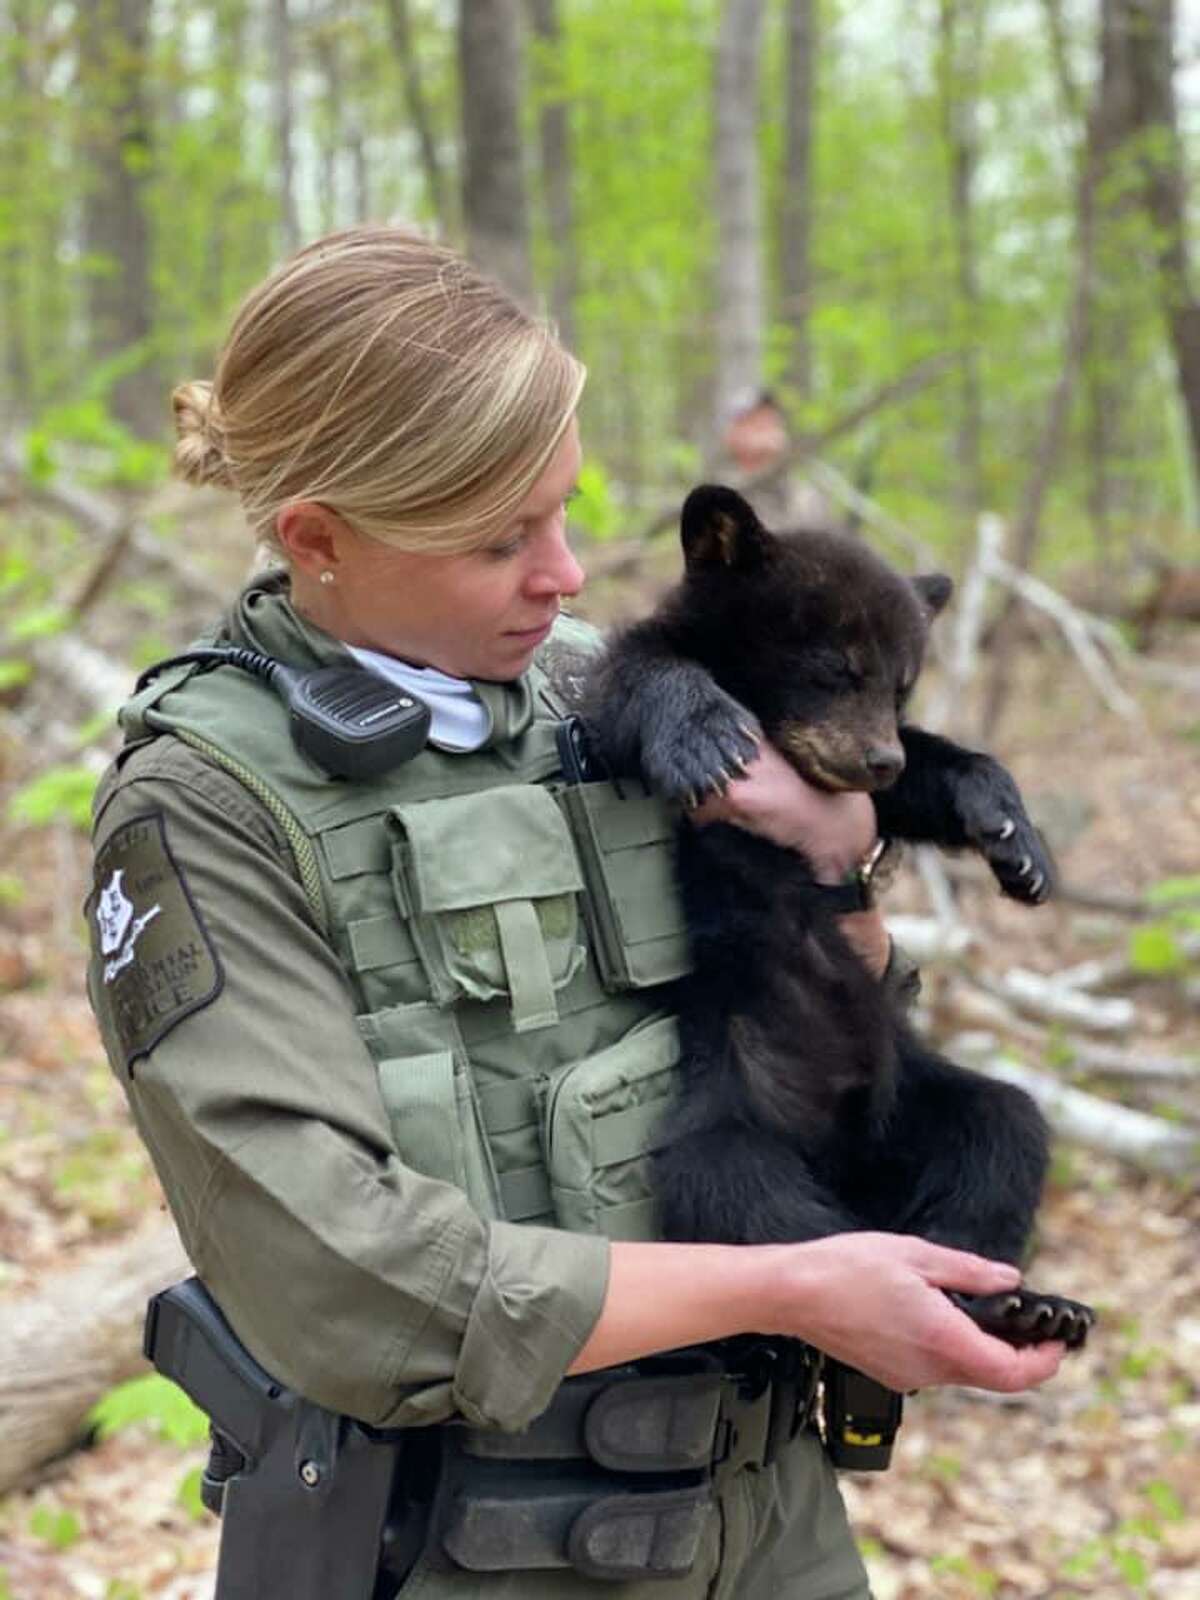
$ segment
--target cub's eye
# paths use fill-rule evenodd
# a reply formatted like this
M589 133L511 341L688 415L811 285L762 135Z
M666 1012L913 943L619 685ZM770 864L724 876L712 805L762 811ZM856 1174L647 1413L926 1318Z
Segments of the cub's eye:
M847 658L833 652L822 652L810 658L806 674L816 686L833 691L844 691L859 688L864 681L862 675Z

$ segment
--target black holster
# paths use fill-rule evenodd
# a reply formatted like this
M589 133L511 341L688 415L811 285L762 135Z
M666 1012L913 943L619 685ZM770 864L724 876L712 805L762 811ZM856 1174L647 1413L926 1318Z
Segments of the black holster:
M272 1379L243 1348L199 1279L191 1278L152 1298L147 1311L144 1342L145 1356L210 1416L216 1441L201 1491L210 1509L219 1509L223 1520L215 1600L330 1600L373 1600L398 1452L355 1421L308 1402Z

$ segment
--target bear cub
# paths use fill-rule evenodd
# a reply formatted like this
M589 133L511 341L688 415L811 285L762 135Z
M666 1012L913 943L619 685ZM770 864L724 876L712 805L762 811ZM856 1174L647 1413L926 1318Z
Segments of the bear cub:
M750 1243L799 1241L862 1228L902 1232L1018 1264L1027 1249L1047 1164L1047 1131L1035 1103L1023 1092L952 1064L915 1036L888 985L877 982L851 951L838 924L856 889L823 889L803 856L729 824L680 822L677 865L694 965L679 992L682 1089L653 1172L665 1238ZM655 793L686 805L727 784L766 738L816 786L872 793L881 837L977 849L1011 898L1037 904L1051 891L1052 867L1010 775L999 763L901 721L920 668L928 627L951 593L945 576L902 577L856 539L819 530L772 534L734 490L706 485L692 492L681 513L685 576L648 618L619 631L589 675L583 715L592 751L611 776L641 778ZM1022 1288L1012 1294L952 1298L986 1330L1017 1345L1057 1338L1081 1347L1094 1314L1076 1302Z

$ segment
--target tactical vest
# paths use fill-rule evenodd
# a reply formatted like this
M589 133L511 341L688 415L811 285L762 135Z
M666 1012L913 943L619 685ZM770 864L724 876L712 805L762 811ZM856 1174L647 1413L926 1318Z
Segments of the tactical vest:
M482 1215L636 1239L656 1235L647 1167L677 1075L678 1037L663 986L688 967L683 918L673 880L672 814L637 786L565 783L556 744L562 709L543 658L516 685L477 685L493 719L493 737L479 752L450 754L429 746L406 765L376 780L351 783L326 777L291 742L286 708L267 685L233 668L170 668L127 704L120 717L129 744L172 733L236 776L267 809L287 837L315 921L348 975L359 1008L357 1026L374 1059L398 1155L407 1165L463 1188ZM303 667L349 662L337 643L303 623L288 606L278 578L247 589L220 637ZM595 635L564 618L543 651L586 648Z

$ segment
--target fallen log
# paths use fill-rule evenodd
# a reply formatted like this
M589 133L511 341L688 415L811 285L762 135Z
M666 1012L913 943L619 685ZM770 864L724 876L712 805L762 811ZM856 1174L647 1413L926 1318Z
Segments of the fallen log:
M148 1297L190 1271L173 1224L157 1219L131 1236L91 1252L81 1265L47 1275L38 1291L0 1302L0 1494L6 1491L81 1440L88 1411L108 1389L146 1369L141 1352L142 1319Z
M1113 1156L1152 1174L1195 1180L1200 1163L1200 1128L1181 1126L1065 1085L1056 1078L996 1053L976 1035L962 1034L949 1041L949 1052L992 1076L1025 1090L1036 1101L1057 1136Z

